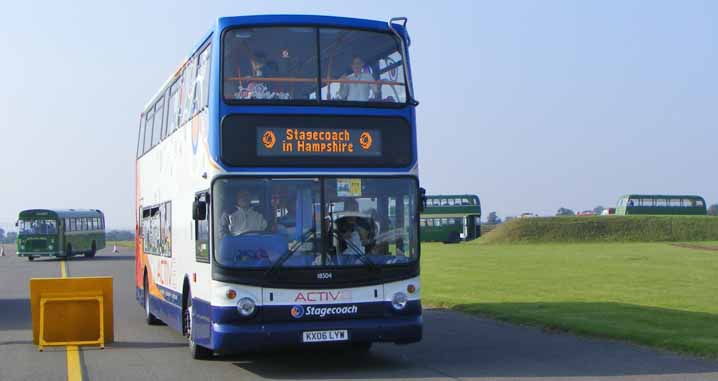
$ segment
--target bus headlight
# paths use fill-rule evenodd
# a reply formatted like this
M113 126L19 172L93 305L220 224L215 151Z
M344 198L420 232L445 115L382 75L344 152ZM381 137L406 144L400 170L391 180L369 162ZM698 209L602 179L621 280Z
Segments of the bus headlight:
M402 310L406 307L408 300L408 298L406 294L402 292L397 292L393 295L392 300L392 306L396 311Z
M256 307L255 302L251 298L247 297L243 297L238 301L237 306L237 310L240 315L244 317L248 317L254 314Z

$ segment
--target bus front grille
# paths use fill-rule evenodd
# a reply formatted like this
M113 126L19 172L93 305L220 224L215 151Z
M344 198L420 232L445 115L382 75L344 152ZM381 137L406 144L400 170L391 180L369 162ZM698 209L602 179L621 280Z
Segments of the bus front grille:
M26 249L30 251L42 250L46 250L47 246L47 241L45 240L29 240L27 241L26 242Z

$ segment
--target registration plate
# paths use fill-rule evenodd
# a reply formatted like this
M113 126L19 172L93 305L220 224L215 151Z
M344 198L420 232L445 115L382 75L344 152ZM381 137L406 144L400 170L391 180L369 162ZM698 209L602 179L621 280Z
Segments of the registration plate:
M329 331L307 331L303 332L302 340L304 343L321 342L325 342L348 341L348 330L331 330Z

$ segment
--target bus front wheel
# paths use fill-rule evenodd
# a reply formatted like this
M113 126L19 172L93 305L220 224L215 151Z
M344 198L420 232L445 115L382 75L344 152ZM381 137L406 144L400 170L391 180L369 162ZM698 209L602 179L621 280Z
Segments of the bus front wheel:
M28 261L34 261L34 257L32 256L28 256Z
M96 247L96 243L97 242L93 241L91 246L91 250L90 251L85 253L84 256L87 258L91 258L95 256L97 250Z
M72 253L72 248L71 244L68 244L66 248L66 251L65 256L69 258L70 257L72 256L73 252Z
M209 359L213 354L211 350L195 343L192 337L193 322L192 313L192 302L191 291L187 288L184 314L184 324L185 334L188 338L188 342L191 356L194 359Z

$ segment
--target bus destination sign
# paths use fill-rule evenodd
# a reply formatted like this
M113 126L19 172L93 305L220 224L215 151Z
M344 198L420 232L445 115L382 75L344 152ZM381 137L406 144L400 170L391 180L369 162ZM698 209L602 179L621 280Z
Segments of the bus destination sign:
M382 153L382 143L381 134L378 130L350 128L342 129L292 128L270 127L257 127L257 156L266 157L317 156L342 157L379 157Z

